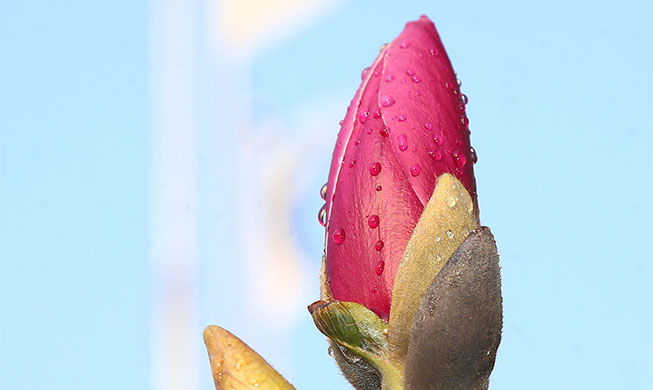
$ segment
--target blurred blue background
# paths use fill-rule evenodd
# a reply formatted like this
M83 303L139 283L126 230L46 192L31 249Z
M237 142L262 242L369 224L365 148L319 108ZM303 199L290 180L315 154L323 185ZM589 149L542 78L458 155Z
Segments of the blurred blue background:
M490 388L498 389L650 389L653 369L653 271L652 228L653 36L650 3L644 1L452 2L403 1L399 3L298 0L209 0L192 2L176 0L90 2L74 1L0 2L0 389L213 389L200 331L208 324L221 324L245 340L301 389L348 389L304 307L318 297L318 272L324 232L315 219L339 122L359 83L361 70L372 62L380 46L401 32L404 23L426 13L434 20L468 97L473 144L480 155L476 170L482 221L494 230L502 256L505 327Z

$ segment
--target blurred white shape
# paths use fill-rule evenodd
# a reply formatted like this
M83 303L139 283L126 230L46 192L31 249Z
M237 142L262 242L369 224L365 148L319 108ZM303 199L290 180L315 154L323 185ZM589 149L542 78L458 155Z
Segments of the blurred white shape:
M151 254L153 301L151 344L152 364L151 378L152 390L185 390L198 388L198 348L201 331L198 326L197 271L197 196L196 107L195 52L193 44L197 41L196 26L196 10L191 3L181 0L154 0L152 4L151 21L151 130L151 230L152 250Z
M248 58L284 39L296 34L314 21L317 17L322 16L339 4L341 0L278 0L274 1L264 0L213 0L213 11L209 12L212 18L217 18L213 24L216 28L215 33L219 45L239 57Z

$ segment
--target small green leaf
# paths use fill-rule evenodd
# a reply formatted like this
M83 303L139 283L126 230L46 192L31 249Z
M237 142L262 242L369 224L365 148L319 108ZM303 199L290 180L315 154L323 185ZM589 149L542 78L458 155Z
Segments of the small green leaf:
M388 325L373 312L360 304L352 302L330 301L318 301L309 306L309 310L317 327L323 334L361 356L372 355L383 356L387 349L387 342L385 334Z
M316 325L321 332L332 340L336 347L341 346L343 350L334 351L336 360L350 382L359 390L372 390L377 383L382 383L382 388L388 390L397 390L403 388L403 364L399 364L389 358L387 339L387 323L366 307L360 304L352 302L330 301L317 301L308 307ZM373 380L376 371L380 376L380 381ZM348 361L355 356L363 359L359 361Z

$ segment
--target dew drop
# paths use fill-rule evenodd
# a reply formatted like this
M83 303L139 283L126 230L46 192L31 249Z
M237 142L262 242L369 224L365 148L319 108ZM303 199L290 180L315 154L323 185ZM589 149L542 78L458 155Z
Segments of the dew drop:
M381 169L381 165L379 162L375 162L371 164L369 169L370 173L372 176L376 176L380 173Z
M434 150L436 151L429 152L429 155L436 161L440 161L442 158L442 153L438 150Z
M451 230L447 230L446 232L447 236L449 239L453 239L455 235L453 231Z
M344 122L344 120L340 120L339 123L340 126L342 126Z
M436 134L433 138L434 141L436 145L442 145L443 141L441 136L437 135Z
M395 100L392 96L388 95L386 95L381 98L381 105L384 107L388 107L392 106L395 102Z
M429 53L433 56L437 56L439 55L439 51L436 47L432 47L431 49L430 47Z
M373 115L373 117L377 119L381 117L382 114L380 108L378 107L374 110Z
M390 136L389 135L388 129L384 127L385 128L383 128L379 131L382 136L386 137Z
M462 168L466 165L467 160L464 154L462 153L457 149L455 149L451 154L455 161L458 166Z
M377 266L376 269L376 273L379 277L382 274L385 266L385 262L384 261L380 261Z
M379 70L375 70L373 73L373 76L378 77L380 76L380 72Z
M361 140L359 139L355 142L355 146L358 146L361 142Z
M432 124L429 122L425 122L423 126L424 126L425 129L430 130L432 129Z
M409 69L406 70L406 74L410 76L415 75L415 71L414 70L409 68Z
M402 134L397 137L399 148L402 151L406 151L408 147L407 142L407 138L406 134Z
M381 191L382 190L382 186L380 185L376 187L376 191Z
M381 251L382 250L384 246L384 242L382 240L378 240L375 244L375 248L377 251Z
M420 165L419 164L415 164L410 167L411 174L414 178L420 174Z
M407 119L405 114L401 114L397 116L397 121L402 122L406 121L406 119Z
M369 115L369 112L365 111L366 112L359 112L358 116L359 122L363 124L366 122Z
M351 160L349 164L349 166L350 168L355 166L356 162L356 160Z
M345 232L343 228L339 228L335 230L333 234L333 241L337 244L341 244L345 239Z
M320 209L318 213L318 221L321 226L326 226L326 205L323 205Z
M384 77L384 81L387 82L392 82L395 78L396 77L392 74L388 74Z
M416 83L418 83L422 81L422 79L419 75L415 74L411 76L411 80Z
M459 87L463 86L462 85L462 83L461 79L458 79L456 80Z
M470 147L470 152L472 163L472 164L476 164L478 160L478 157L476 151L474 147Z
M368 224L370 228L374 228L378 227L380 220L378 215L371 215L368 219Z
M437 253L435 257L437 262L440 262L442 259L440 255L438 254Z
M400 48L406 48L410 47L411 44L410 41L404 41L400 44Z
M327 183L326 183L321 187L320 191L320 195L322 199L326 201L327 191Z
M437 242L441 241L441 237L440 236L436 236L435 239L436 243Z
M445 199L445 200L448 206L448 207L453 208L456 204L457 201L455 197L454 196L450 196Z
M381 45L379 51L383 51L388 45L388 43L385 43Z
M463 94L462 93L461 97L463 104L467 105L468 103L468 99L467 95Z
M364 79L368 72L369 72L370 68L371 67L367 67L363 69L361 73L361 79Z
M388 329L387 327L383 329L382 333L387 336L389 332L389 327Z

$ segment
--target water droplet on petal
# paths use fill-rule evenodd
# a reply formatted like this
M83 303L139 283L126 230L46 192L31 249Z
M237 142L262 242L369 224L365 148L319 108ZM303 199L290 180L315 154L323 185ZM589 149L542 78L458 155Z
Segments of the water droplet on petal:
M405 119L407 119L405 114L401 114L397 116L397 120L400 122L403 122L407 120Z
M386 137L390 136L389 135L388 129L384 127L385 128L383 128L379 131L382 136Z
M392 82L395 78L396 77L392 74L388 74L384 77L384 81L387 82Z
M368 224L370 228L374 228L378 227L380 220L378 215L371 215L368 219Z
M439 50L437 48L433 47L429 50L429 53L433 56L438 56L439 54Z
M358 117L360 123L364 124L366 121L369 115L369 112L365 111L366 112L359 112Z
M478 157L475 149L473 148L475 147L470 147L470 152L473 165L474 164L476 164L478 160Z
M395 99L391 96L390 95L386 95L381 98L381 104L383 107L387 107L391 106L395 103Z
M400 44L400 48L406 48L410 47L411 44L410 41L404 41Z
M374 110L373 115L373 117L377 119L381 117L381 111L379 107L378 107Z
M344 120L340 120L339 123L340 126L342 126L344 122Z
M371 67L367 67L363 69L361 75L361 79L364 79L368 72L369 72L370 68Z
M402 151L406 151L408 147L407 142L407 138L406 134L402 134L397 137L399 148Z
M382 240L378 240L375 244L375 248L377 251L381 251L382 250L384 246L384 242Z
M376 269L376 274L380 276L383 272L385 266L385 262L384 261L380 261L377 266Z
M321 187L320 191L320 195L323 200L326 200L327 192L327 183L326 183Z
M467 161L466 156L457 149L456 149L451 153L457 165L461 168L465 166Z
M456 80L459 87L463 86L462 85L462 83L461 79L458 79Z
M321 209L319 210L318 215L318 221L321 226L326 226L326 205L323 205Z
M433 138L434 141L436 145L442 145L443 141L441 136L437 135L436 134Z
M341 244L345 239L345 232L343 228L339 228L335 230L333 234L333 241L337 244Z
M435 239L436 243L437 242L441 241L441 237L440 236L436 236Z
M375 162L371 164L369 169L372 176L376 176L380 173L381 169L381 165L379 162Z
M453 239L455 235L453 231L451 230L447 230L446 233L449 239Z
M420 173L420 166L419 164L415 164L411 166L410 171L412 176L415 177L419 175Z
M422 79L419 75L415 74L416 75L412 75L411 78L412 81L418 83L422 81Z
M425 122L423 126L424 126L425 129L430 130L432 129L432 124L429 122Z
M349 166L350 168L355 166L356 162L356 160L351 160L351 163L350 161Z
M450 196L445 199L445 200L447 204L450 208L453 208L456 204L457 201L455 197L454 196Z
M382 51L387 47L388 43L385 43L381 45L379 50Z
M380 185L376 187L376 191L381 191L382 190L382 186Z
M415 75L415 71L414 70L409 68L409 69L406 70L406 74L410 76Z
M463 94L462 93L461 98L464 105L468 104L468 99L467 95Z
M428 153L435 161L440 161L442 158L442 154L439 150L435 150Z
M361 142L361 140L359 139L355 142L355 146L358 146Z

